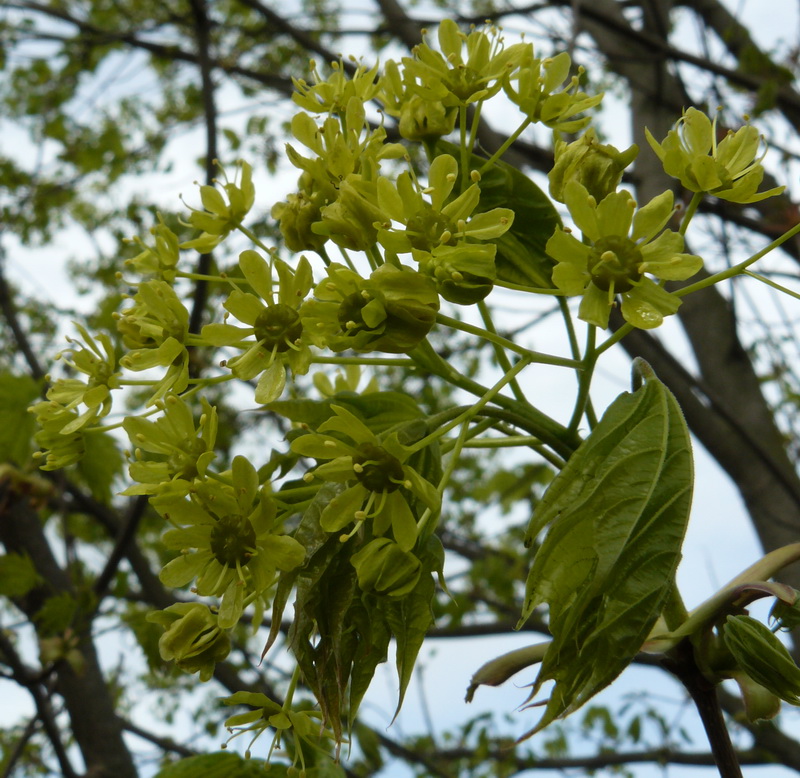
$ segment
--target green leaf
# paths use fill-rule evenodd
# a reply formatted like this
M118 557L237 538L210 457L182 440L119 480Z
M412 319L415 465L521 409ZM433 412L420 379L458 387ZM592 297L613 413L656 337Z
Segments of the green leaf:
M110 503L113 493L113 486L115 478L121 473L123 464L123 457L113 436L105 432L94 432L83 436L85 450L84 455L77 465L77 469L83 481L96 499L106 503Z
M74 620L80 604L73 596L66 592L62 592L46 599L34 618L42 635L56 635L64 633Z
M371 682L378 665L386 661L391 637L391 632L387 623L376 604L376 598L367 596L354 601L347 615L348 622L353 626L353 635L357 640L354 652L350 681L348 720L349 730L353 727L360 704Z
M690 508L693 474L688 428L673 395L653 376L637 392L620 395L545 493L530 522L526 541L530 544L544 527L551 526L537 553L527 582L522 624L541 603L548 603L553 640L545 655L531 695L532 699L547 679L557 682L542 718L529 736L556 718L571 713L608 684L631 662L657 619L673 581Z
M324 571L329 558L342 546L336 537L332 537L320 526L320 518L325 506L343 489L339 484L323 484L304 513L299 525L293 536L303 547L306 553L306 563L302 567L281 573L273 599L272 620L270 632L262 654L262 660L280 634L282 616L287 602L300 575L309 580L312 587ZM297 620L304 615L297 609Z
M434 616L431 604L435 594L435 581L427 570L422 573L419 582L414 590L398 601L387 600L383 603L387 620L397 644L396 661L399 684L398 704L395 711L394 718L399 714L408 685L411 679L416 659L425 637L434 620Z
M279 765L268 765L263 760L251 759L247 760L236 754L228 752L217 752L217 753L194 756L183 759L164 768L157 773L155 778L196 778L200 775L204 778L268 778L286 775L286 767Z
M0 556L0 595L11 597L19 597L23 596L36 586L41 580L31 560L26 556L14 553L10 553Z
M266 410L280 415L295 423L306 424L312 429L316 429L332 415L329 400L319 401L307 399L277 400L264 406Z
M7 373L0 373L0 461L10 462L22 467L27 462L33 449L33 437L36 422L34 416L27 411L29 404L39 395L40 389L36 381L27 376L17 376Z

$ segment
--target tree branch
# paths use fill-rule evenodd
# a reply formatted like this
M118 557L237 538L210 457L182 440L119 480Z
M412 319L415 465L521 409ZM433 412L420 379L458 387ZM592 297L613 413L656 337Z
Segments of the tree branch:
M50 701L50 690L43 688L41 673L34 672L25 665L11 642L0 628L0 654L11 669L16 682L27 689L33 699L38 719L41 723L53 748L53 750L64 778L78 778L78 774L72 766L66 752Z

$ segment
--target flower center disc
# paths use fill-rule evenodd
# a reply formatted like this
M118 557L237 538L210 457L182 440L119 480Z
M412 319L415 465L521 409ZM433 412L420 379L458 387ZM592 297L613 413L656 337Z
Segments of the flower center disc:
M235 567L237 562L242 566L248 563L255 548L255 532L251 523L244 517L233 515L228 515L218 520L210 533L210 549L219 563L231 567Z
M340 304L337 313L337 318L342 330L345 334L354 334L362 329L366 328L361 312L368 302L360 293L352 293L344 298Z
M275 349L279 352L285 352L290 348L290 344L298 340L302 334L302 324L298 312L293 308L284 304L275 304L267 307L256 319L254 326L255 335L258 341L263 343L266 348L271 351Z
M207 450L205 440L191 436L184 439L179 445L179 450L172 454L168 459L168 466L171 472L181 479L191 480L198 475L197 466L197 459Z
M608 236L598 240L593 249L589 261L589 270L592 280L597 287L604 291L608 291L613 286L614 293L623 293L628 291L643 277L638 269L643 260L640 250L636 246L629 238L620 236Z
M353 462L362 468L360 472L356 471L356 477L364 487L373 492L395 492L404 480L404 474L402 465L398 459L387 452L384 448L368 443L363 443L358 446L359 455L353 457Z

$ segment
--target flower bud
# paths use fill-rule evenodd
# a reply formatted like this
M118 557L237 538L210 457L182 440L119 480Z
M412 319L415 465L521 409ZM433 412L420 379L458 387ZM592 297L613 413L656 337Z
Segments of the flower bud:
M749 616L728 616L723 629L723 636L726 647L731 651L740 669L754 682L780 698L795 705L800 705L800 670L785 647L769 628Z
M560 202L564 202L564 187L571 179L581 183L598 202L616 190L621 180L623 171L632 163L638 153L638 148L635 144L622 152L612 145L598 143L594 128L589 128L580 139L568 144L561 140L557 141L555 151L555 165L548 175L552 197Z
M227 633L218 626L216 617L207 606L197 603L178 603L148 616L148 620L162 625L166 629L159 641L159 650L163 659L167 661L173 660L180 669L188 673L199 673L202 681L207 681L211 678L216 663L223 660L230 651L230 639Z
M412 95L404 101L400 110L399 129L400 135L404 138L411 141L431 141L443 136L449 135L454 129L457 112L454 108L447 108L440 102L426 100L419 95Z
M356 569L359 586L364 592L374 592L394 597L402 597L412 591L419 580L421 572L421 563L414 555L401 549L398 544L389 538L381 537L371 541L351 558L351 562Z
M322 222L316 225L315 232L330 239L343 248L360 251L366 250L374 246L377 240L377 229L374 225L385 221L385 215L361 191L359 176L353 175L351 180L346 180L341 183L337 200L321 209Z
M299 252L309 250L317 251L328 241L326 236L317 234L312 231L312 225L322 220L319 196L315 195L310 196L302 191L296 194L289 194L286 201L278 202L272 208L271 215L279 221L280 229L286 245L291 251Z
M460 242L457 246L438 246L431 253L413 251L414 258L419 262L421 272L432 277L441 296L450 302L463 305L473 304L482 300L491 292L496 275L495 264L496 245Z
M733 678L737 683L741 692L745 710L748 721L753 722L772 719L780 712L781 702L780 698L759 684L743 673L734 673Z

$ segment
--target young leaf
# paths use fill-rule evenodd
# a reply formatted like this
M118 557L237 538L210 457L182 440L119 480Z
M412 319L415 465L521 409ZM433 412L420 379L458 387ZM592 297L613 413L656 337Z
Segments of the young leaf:
M725 644L734 656L740 668L754 681L776 696L794 705L800 705L800 670L785 647L769 628L749 616L739 615L728 617L723 628L723 636Z
M0 554L0 595L7 597L22 597L41 582L40 578L33 563L28 556L24 556L16 553Z
M537 553L527 583L522 623L542 603L549 604L552 642L545 655L530 698L536 694L547 679L557 682L541 720L529 734L534 734L556 718L570 713L607 685L631 662L659 615L674 578L690 507L693 472L688 431L676 401L663 384L651 376L638 391L620 395L550 486L531 519L527 539L530 543L547 524L550 528Z

